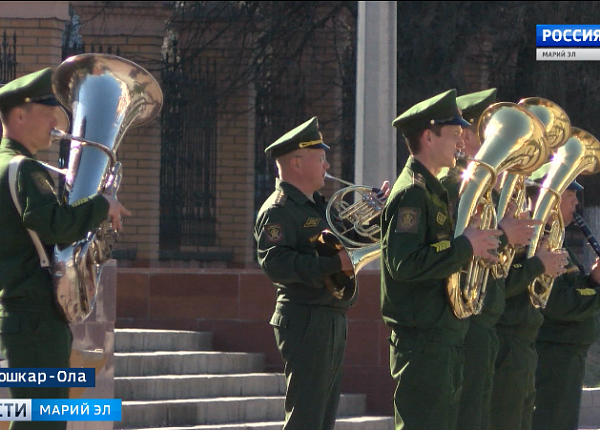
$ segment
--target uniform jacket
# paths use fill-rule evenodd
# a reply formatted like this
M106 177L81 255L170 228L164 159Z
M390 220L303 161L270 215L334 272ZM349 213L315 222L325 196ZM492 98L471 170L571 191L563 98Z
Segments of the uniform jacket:
M411 156L393 187L382 214L381 301L381 310L384 321L393 328L404 329L409 328L440 330L453 342L461 343L467 328L467 321L456 319L449 304L446 288L448 277L457 271L473 257L472 245L465 236L453 237L453 224L447 192L437 179L418 161Z
M109 203L102 195L96 195L72 205L61 204L53 190L53 180L44 167L35 160L30 152L18 142L3 137L0 147L0 225L2 225L2 245L0 249L0 304L3 309L36 312L48 310L47 305L53 302L51 274L47 269L41 268L38 255L26 228L34 230L46 246L48 255L52 257L52 245L59 243L70 243L85 237L86 233L96 227L107 218ZM21 163L17 180L17 192L24 213L21 219L12 199L8 181L8 166L11 159L18 153L30 158Z
M568 258L567 273L555 279L547 304L546 308L542 310L544 321L538 333L538 340L583 345L590 345L598 339L600 334L600 328L597 317L600 312L600 286L593 281L590 276L585 274L584 269L573 252L567 248L569 256Z
M536 257L527 258L525 251L520 251L515 257L508 276L505 283L506 289L506 302L505 309L497 325L506 330L510 330L530 341L534 341L543 319L540 311L531 304L528 285L537 277L544 273L545 269L540 259Z
M296 187L286 182L277 180L275 191L264 203L258 213L254 231L257 248L258 263L277 289L277 301L305 305L315 305L335 308L341 311L347 309L352 303L334 298L325 287L324 280L326 276L341 273L341 262L338 256L321 256L317 253L316 240L322 231L328 228L325 214L326 206L324 197L317 192L313 194L314 203Z

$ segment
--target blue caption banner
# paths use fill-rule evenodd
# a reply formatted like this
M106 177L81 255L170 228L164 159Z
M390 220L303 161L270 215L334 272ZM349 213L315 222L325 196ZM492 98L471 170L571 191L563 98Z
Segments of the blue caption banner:
M0 421L121 421L121 413L122 403L121 399L0 399Z
M31 399L32 421L121 421L121 399Z
M600 25L536 25L536 47L600 47Z
M0 368L0 387L95 387L95 370L92 368Z

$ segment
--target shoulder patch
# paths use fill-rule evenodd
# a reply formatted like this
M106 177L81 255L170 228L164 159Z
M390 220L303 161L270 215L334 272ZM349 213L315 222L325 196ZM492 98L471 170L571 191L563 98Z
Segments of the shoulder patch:
M418 230L419 222L421 214L421 209L419 208L402 207L398 210L396 226L395 232L399 233L410 232L414 233Z
M284 237L283 230L281 224L267 224L262 228L265 234L266 242L271 244L275 244L281 242Z
M422 174L418 173L413 173L412 178L412 180L413 184L418 186L421 188L426 189L426 186L425 179Z
M54 190L43 172L36 171L31 174L31 176L36 186L41 194L46 195L50 194L54 194Z

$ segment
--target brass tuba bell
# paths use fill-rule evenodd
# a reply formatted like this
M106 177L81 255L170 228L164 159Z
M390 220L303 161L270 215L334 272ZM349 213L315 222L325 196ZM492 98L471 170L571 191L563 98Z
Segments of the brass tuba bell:
M534 235L529 247L527 257L533 257L544 235L544 230L549 223L548 240L548 246L551 251L559 251L562 247L565 235L565 226L560 210L561 195L571 183L580 174L588 175L600 172L600 142L593 136L587 132L575 127L571 127L571 135L557 151L553 158L545 180L541 185L532 218L541 221L543 225L535 226ZM554 278L548 275L544 274L528 285L531 303L537 308L545 308L553 286Z
M564 144L570 133L571 125L569 117L561 107L552 101L538 97L529 97L521 100L518 104L533 113L544 125L546 133L548 150L552 153ZM512 202L518 209L516 216L526 205L526 178L530 175L547 161L547 155L541 152L537 163L528 163L524 165L518 165L508 169L502 180L500 187L501 191L496 209L498 221L505 216L508 206ZM499 273L507 274L517 251L520 247L508 244L500 256Z
M65 193L68 204L72 204L97 193L117 194L122 174L121 165L116 158L116 152L128 128L142 125L153 119L160 111L162 104L162 92L155 78L147 71L135 63L117 56L106 54L81 54L69 58L59 65L53 76L54 93L60 102L72 111L72 130L70 134L55 130L50 134L55 138L71 139L71 147L65 183ZM81 322L93 311L102 266L109 258L116 235L107 219L94 231L88 232L86 238L72 244L55 246L52 270L53 274L55 298L67 322Z
M480 229L497 229L497 220L496 211L491 192L496 183L498 174L507 170L516 168L529 169L539 164L539 158L547 159L548 153L544 128L539 119L525 109L513 103L501 102L492 105L485 110L478 122L478 133L483 144L477 154L470 162L464 174L456 220L455 237L460 236L478 213L481 219ZM479 257L474 257L467 267L450 276L447 286L450 303L454 313L459 318L465 318L481 312L486 291L486 285L490 270L496 265Z

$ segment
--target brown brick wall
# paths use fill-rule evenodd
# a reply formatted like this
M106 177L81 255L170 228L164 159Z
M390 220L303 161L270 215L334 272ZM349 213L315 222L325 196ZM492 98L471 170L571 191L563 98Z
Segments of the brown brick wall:
M252 88L246 88L218 100L217 163L217 247L187 250L212 250L233 252L233 266L254 266L254 245L252 231L254 220L254 148L255 144L254 93ZM124 166L124 175L119 195L120 199L134 214L128 218L115 248L137 252L137 265L156 265L159 254L159 227L160 147L161 141L160 122L158 118L138 129L129 129L116 154ZM93 44L97 52L99 45L119 50L120 55L137 63L153 73L160 83L159 69L165 32L165 21L171 12L161 2L88 2L78 1L70 3L83 24L80 33L89 53ZM18 40L17 56L19 76L46 67L56 67L61 61L62 37L68 15L68 2L53 2L62 10L57 15L51 7L45 13L60 17L40 18L35 14L35 5L21 4L29 18L0 19L0 23L10 35L15 30ZM309 108L309 115L319 115L326 141L335 143L339 136L341 124L337 116L341 103L341 90L322 91L337 72L337 65L332 48L333 29L325 28L320 30L320 37L312 49L307 51L303 67L314 99ZM216 61L218 69L226 76L228 67L236 65L240 57L236 38L226 33L219 38L221 46L207 52L206 56ZM331 171L334 175L341 170L339 149L334 146L328 157L332 166ZM58 148L56 144L51 151L41 156L43 160L56 164ZM327 194L338 188L339 184L330 183L323 192ZM315 63L312 59L329 57L331 61Z
M17 68L16 73L17 77L48 67L56 67L61 61L62 34L65 22L57 18L50 18L46 19L40 18L0 18L0 29L6 32L12 45L12 35L16 33L17 41L16 53L17 57ZM38 157L43 161L49 162L56 166L58 157L58 145L54 144L48 151L41 152ZM0 8L0 17L4 7L11 7L3 4ZM57 174L52 176L57 180Z

